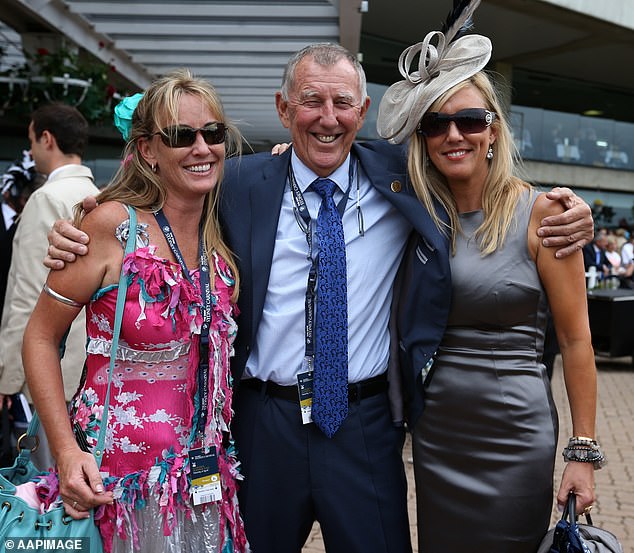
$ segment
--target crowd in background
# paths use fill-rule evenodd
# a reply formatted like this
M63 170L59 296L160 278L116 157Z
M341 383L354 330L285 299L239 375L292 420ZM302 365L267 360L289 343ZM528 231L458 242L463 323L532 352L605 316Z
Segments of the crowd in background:
M616 228L599 228L595 235L594 241L584 247L584 263L588 281L588 288L634 289L634 229L623 219Z

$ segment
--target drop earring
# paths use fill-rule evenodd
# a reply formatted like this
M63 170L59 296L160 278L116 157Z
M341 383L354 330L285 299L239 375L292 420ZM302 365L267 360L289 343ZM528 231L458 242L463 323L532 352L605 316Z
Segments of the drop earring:
M488 160L492 160L494 156L492 145L489 145L488 151L487 152L486 157Z
M157 164L151 164L151 169L153 173L156 173L157 171ZM488 155L487 156L488 158Z

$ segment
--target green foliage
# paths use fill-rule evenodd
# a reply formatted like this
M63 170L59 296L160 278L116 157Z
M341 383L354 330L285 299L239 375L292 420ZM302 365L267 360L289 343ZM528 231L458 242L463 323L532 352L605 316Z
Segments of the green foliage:
M64 45L52 52L40 47L34 54L26 53L24 65L16 66L0 74L0 81L13 81L0 83L0 98L4 98L4 105L0 105L2 111L10 111L18 116L27 116L40 105L55 101L62 102L77 107L90 123L94 124L109 120L112 114L113 104L112 100L116 90L112 82L115 72L114 68L96 60L88 60L79 56L76 49L71 49Z

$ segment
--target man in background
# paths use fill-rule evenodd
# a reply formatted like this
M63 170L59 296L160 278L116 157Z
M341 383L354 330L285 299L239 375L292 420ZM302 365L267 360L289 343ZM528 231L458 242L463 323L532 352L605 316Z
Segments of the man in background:
M48 272L41 262L47 251L47 233L54 221L60 218L72 218L74 205L88 195L98 194L91 171L81 163L88 136L88 123L76 108L62 104L50 104L37 109L32 115L28 131L32 155L37 171L48 176L46 182L32 194L23 209L13 242L13 249L0 328L0 398L23 391L29 397L26 387L21 355L23 334L28 320L46 280ZM79 381L85 356L85 317L83 312L75 321L67 338L65 352L62 362L66 400L70 401ZM40 469L51 463L50 455L40 443Z
M583 247L583 255L585 271L588 271L590 267L596 267L597 276L600 280L608 276L610 272L612 265L606 256L606 249L608 240L606 230L600 230L595 237L592 243L588 244Z

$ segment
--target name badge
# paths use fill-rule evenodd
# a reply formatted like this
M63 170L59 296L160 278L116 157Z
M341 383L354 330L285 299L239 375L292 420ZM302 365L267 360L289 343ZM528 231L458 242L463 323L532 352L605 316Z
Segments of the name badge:
M310 361L305 361L302 366L302 369L307 368L311 369L297 374L299 399L303 425L304 424L308 424L312 422L313 378L312 363L312 359L306 358Z
M211 447L207 449L199 448L189 451L191 486L190 491L194 505L198 505L206 503L218 501L222 499L222 494L216 447Z

